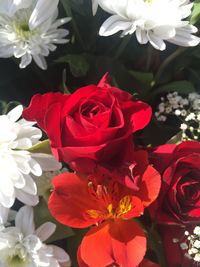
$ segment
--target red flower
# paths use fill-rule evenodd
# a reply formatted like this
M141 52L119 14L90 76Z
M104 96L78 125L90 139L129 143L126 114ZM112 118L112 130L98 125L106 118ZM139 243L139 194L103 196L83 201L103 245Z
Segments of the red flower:
M22 113L25 119L38 122L41 127L45 130L50 140L52 151L56 158L71 165L72 168L81 172L91 171L96 163L107 163L112 160L113 165L123 160L123 153L133 149L132 137L132 133L143 128L149 123L151 116L151 110L150 106L142 102L134 100L133 96L117 88L110 86L106 81L106 75L97 86L91 85L81 88L71 95L64 95L49 93L42 96L38 95L33 96L30 106Z
M103 267L108 266L114 263L124 267L131 267L138 266L144 256L146 249L146 239L143 231L137 223L128 219L139 216L143 213L144 207L154 200L152 191L158 189L151 185L151 176L156 173L159 181L159 176L157 172L149 167L137 193L121 184L113 180L108 176L106 171L85 177L81 177L76 174L70 173L62 174L53 178L54 190L49 199L49 209L53 216L59 221L64 224L72 227L83 228L97 224L98 226L92 227L83 239L79 249L78 258L80 266L99 267Z
M151 161L154 165L162 174L162 184L159 198L157 200L153 205L151 209L152 216L154 216L159 223L168 224L185 224L199 222L200 218L200 147L200 143L195 141L189 141L176 145L164 145L157 148L150 156Z

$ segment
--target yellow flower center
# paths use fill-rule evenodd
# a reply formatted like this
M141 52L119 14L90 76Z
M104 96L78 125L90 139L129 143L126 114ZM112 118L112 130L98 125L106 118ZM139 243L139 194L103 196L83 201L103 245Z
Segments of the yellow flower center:
M117 207L115 208L114 209L113 204L109 204L106 209L107 210L103 212L99 210L95 210L91 209L92 210L87 210L87 214L92 218L94 219L98 219L102 218L103 219L107 219L111 218L112 219L124 217L122 216L126 214L132 209L131 197L129 196L124 196L119 202Z

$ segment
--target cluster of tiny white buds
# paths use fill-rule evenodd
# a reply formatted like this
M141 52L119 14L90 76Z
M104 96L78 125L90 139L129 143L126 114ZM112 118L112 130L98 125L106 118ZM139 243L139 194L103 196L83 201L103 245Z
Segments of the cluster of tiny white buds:
M186 256L191 259L192 259L196 262L200 263L200 226L196 226L194 229L192 234L191 234L187 231L185 231L185 235L187 238L186 242L180 244L182 249L187 251L185 255Z
M177 92L173 92L166 95L166 97L161 97L161 101L155 113L155 115L158 121L165 122L169 116L170 115L176 116L180 121L180 127L182 135L182 140L188 140L192 139L197 140L200 138L200 94L196 93L191 93L186 97L180 96Z
M198 265L200 262L200 226L196 226L193 230L192 235L189 231L185 231L184 234L184 235L181 239L173 238L172 242L175 243L177 243L184 252L185 252L184 255L189 259L196 262Z

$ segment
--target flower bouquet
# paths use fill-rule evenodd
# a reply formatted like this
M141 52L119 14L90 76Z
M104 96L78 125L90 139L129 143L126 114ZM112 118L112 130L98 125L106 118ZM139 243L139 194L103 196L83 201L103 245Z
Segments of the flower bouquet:
M198 28L200 20L200 2L184 0L59 0L0 0L0 23L1 91L0 111L0 263L1 267L185 267L199 266L200 261L200 82L199 45Z

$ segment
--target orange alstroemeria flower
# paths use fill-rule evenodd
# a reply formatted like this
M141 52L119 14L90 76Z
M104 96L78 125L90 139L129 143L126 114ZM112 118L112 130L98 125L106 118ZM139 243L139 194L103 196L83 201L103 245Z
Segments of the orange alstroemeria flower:
M84 237L79 248L78 257L79 265L83 267L87 266L92 267L106 267L114 263L124 267L137 267L142 260L146 251L146 238L142 228L134 221L128 219L142 215L147 201L147 196L152 197L152 190L159 191L160 183L160 175L151 167L145 175L145 181L143 180L140 189L135 196L132 190L117 182L112 180L109 176L105 177L105 173L98 174L89 176L86 178L73 173L66 173L56 176L53 180L54 190L49 199L49 210L56 219L63 224L77 228L85 228L94 225ZM155 194L153 199L148 198L148 204L155 199ZM155 182L151 183L151 176ZM157 177L157 186L154 178ZM149 182L150 188L148 187Z

